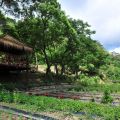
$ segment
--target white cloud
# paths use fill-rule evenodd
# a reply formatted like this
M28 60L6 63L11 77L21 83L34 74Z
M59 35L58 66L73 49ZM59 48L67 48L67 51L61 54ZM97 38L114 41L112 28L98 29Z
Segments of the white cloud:
M70 0L66 2L66 0L58 0L61 4L63 9L65 10L67 14L74 18L81 19L85 20L83 21L88 21L88 22L92 27L92 28L96 30L96 35L93 37L98 40L103 44L104 46L118 44L118 42L120 47L120 41L118 41L118 38L120 38L120 0L83 0L85 1L84 4L82 0Z
M120 53L120 47L116 48L112 50L109 51L112 52Z

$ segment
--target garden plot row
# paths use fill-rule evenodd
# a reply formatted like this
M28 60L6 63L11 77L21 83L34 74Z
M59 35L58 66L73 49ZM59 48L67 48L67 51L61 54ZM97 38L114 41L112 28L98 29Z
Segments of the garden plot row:
M44 93L49 92L47 93L52 92L63 92L69 94L67 93L78 95L76 94L81 95L85 94L83 95L85 96L89 96L87 97L91 96L89 97L94 96L99 96L97 97L101 96L99 97L103 96L103 93L95 92L84 92L86 91L82 92L84 91L76 92L72 91L68 91L69 87L70 88L74 86L67 84L63 84L61 85L52 85L46 86L34 87L27 90L27 92L31 92L34 93L32 92ZM114 95L113 93L110 95L116 99L120 100L120 94L115 93Z
M45 96L53 97L62 98L68 98L72 99L81 100L92 101L94 97L95 98L99 101L101 100L101 97L100 96L96 96L92 97L94 96L91 96L87 95L89 96L82 94L74 94L68 93L64 92L66 93L62 92L52 92L48 91L50 92L43 92L45 93L41 92L26 92L30 95L42 96L40 95Z
M28 93L37 94L43 94L43 95L47 93L48 95L48 93L51 94L51 93L54 94L59 94L57 95L61 94L60 95L64 93L65 95L64 96L66 96L66 95L69 96L76 96L85 97L89 97L92 98L90 97L94 98L94 97L98 99L102 97L103 95L103 93L99 93L85 92L76 92L68 91L70 92L66 91L67 90L63 88L65 87L57 86L59 87L52 86L48 87L47 85L47 87L45 86L43 87L39 87L33 88L29 90L27 90ZM112 97L116 100L120 101L120 95L118 94L111 94Z
M88 101L93 101L99 103L100 103L103 95L101 94L96 94L82 93L84 92L80 93L66 92L61 91L57 92L59 91L54 91L50 92L52 91L42 92L44 91L40 92L34 92L36 91L32 92L27 92L27 94L31 95L42 96L40 95L45 96L54 97L62 99L68 99L66 98L71 99L84 101L88 102L86 101L90 102ZM120 105L120 101L119 97L113 97L114 100L112 104L116 105Z
M30 88L29 91L34 91L34 90L38 91L51 90L64 90L62 89L66 90L72 87L73 86L66 84L62 84L64 85L55 85L43 86Z
M77 95L80 96L78 95L85 97L94 97L98 99L102 97L103 95L103 93L99 93L85 92L63 92L67 94ZM120 95L118 94L111 94L111 95L115 100L119 100L120 102Z

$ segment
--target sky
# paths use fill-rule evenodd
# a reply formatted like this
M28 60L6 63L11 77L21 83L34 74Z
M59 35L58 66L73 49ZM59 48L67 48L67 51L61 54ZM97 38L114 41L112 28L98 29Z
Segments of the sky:
M58 1L61 5L62 11L63 9L66 13L66 15L68 15L73 18L78 19L80 19L84 21L84 22L88 22L91 26L91 30L95 30L96 32L96 33L92 38L99 41L104 47L105 48L109 51L114 51L120 53L120 0L58 0Z

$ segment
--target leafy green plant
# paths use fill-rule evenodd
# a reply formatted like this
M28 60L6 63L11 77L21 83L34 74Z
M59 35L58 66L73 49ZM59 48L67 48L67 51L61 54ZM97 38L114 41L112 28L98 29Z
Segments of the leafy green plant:
M1 91L0 94L0 101L2 101L9 102L9 103L13 102L13 94L11 92L4 90L5 91Z
M87 86L91 85L95 85L95 84L99 83L100 79L98 76L89 77L89 76L82 74L80 74L76 82L77 85Z
M10 112L9 116L9 120L12 120L13 116Z
M105 92L103 91L108 90L112 93L119 93L120 91L120 84L115 83L113 84L98 84L83 86L83 85L79 83L78 85L77 83L77 85L73 87L68 89L68 91L78 91L76 92L82 91L86 91L91 92L89 91L94 92Z
M104 93L103 98L102 96L102 101L100 102L107 104L108 103L112 103L113 101L113 99L110 95L110 93L107 89Z
M14 102L17 103L26 103L28 100L28 95L22 93L14 92L13 94L14 98Z
M120 116L120 107L114 107L107 105L101 104L97 104L93 102L86 103L75 100L65 99L59 99L50 97L36 96L30 96L23 93L20 93L16 92L13 94L14 98L13 103L15 102L18 104L15 104L16 108L23 109L27 111L31 111L30 110L33 112L34 111L55 111L78 112L82 111L86 113L86 114L100 116L98 117L103 117L107 119L107 118L111 118L111 120L116 119L114 118L118 119ZM4 91L2 93L4 98L5 95L7 98L8 94L8 93ZM3 97L2 102L8 102L9 99L4 99ZM107 101L109 97L110 98L108 92L104 94L107 96ZM109 102L111 102L111 101L109 98ZM15 97L16 95L16 99ZM105 99L106 101L106 98Z

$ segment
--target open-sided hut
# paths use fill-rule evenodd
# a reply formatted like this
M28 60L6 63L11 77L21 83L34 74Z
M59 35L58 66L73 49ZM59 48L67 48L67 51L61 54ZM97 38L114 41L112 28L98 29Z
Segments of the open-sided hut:
M6 35L2 37L0 37L0 70L6 70L10 71L17 70L25 70L29 69L28 55L32 53L32 48L29 47L23 43L20 42L11 36L10 35Z

